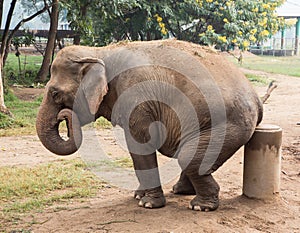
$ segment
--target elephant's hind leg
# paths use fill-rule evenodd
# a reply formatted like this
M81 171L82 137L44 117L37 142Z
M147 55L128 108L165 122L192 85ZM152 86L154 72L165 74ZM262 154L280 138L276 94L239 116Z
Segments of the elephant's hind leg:
M199 176L192 176L191 181L193 183L194 187L196 190L196 196L190 203L189 208L195 210L208 211L212 211L217 209L219 205L219 190L220 190L219 186L210 173L209 175Z
M201 163L202 163L209 144L209 140L202 140L210 137L200 136L200 140L195 138L185 143L181 149L178 156L178 161L183 171L184 176L180 178L179 183L180 185L175 184L175 188L182 188L190 189L189 184L187 180L191 183L195 192L196 196L190 203L189 207L194 210L211 211L217 209L219 205L219 186L210 173L212 172L211 165L207 165L206 171L202 175L199 170ZM184 185L181 184L181 181L184 181ZM218 153L216 157L218 159ZM183 192L182 189L179 191Z

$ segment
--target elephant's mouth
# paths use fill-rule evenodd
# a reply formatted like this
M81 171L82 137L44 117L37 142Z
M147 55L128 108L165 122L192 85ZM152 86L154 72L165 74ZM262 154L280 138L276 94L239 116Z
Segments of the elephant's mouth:
M64 138L62 135L61 138L62 138L66 141L68 141L70 140L75 143L77 148L79 148L82 142L82 132L80 126L81 125L76 113L69 109L65 108L60 111L57 117L58 123L60 126L62 122L66 122L67 132L67 138ZM61 135L61 133L59 130L59 134ZM58 127L58 131L60 128L61 127Z

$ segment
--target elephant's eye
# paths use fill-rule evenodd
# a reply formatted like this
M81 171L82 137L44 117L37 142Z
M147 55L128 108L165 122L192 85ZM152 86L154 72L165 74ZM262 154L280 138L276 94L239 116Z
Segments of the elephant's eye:
M54 100L58 95L59 92L55 90L54 91L53 90L51 94L53 98Z

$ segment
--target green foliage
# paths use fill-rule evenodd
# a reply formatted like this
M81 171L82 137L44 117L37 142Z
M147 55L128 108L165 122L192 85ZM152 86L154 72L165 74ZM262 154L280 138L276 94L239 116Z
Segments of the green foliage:
M126 39L133 40L150 40L173 36L179 39L215 46L225 49L235 45L239 46L243 49L247 49L251 43L261 42L275 32L284 25L283 19L276 16L276 8L282 4L284 0L235 0L197 0L169 1L165 0L159 1L132 0L116 1L107 0L101 1L73 0L71 1L62 1L62 6L68 9L68 18L71 23L72 28L81 32L85 43L91 45L105 45L113 41L118 41Z
M34 38L33 34L25 31L25 32L24 36L17 37L13 37L12 41L12 45L13 44L15 48L18 48L22 46L22 45L29 46L35 42L35 38Z
M36 210L60 201L67 199L87 197L95 194L102 183L94 175L88 171L85 163L77 158L73 160L54 162L47 164L34 167L0 167L0 201L2 213L20 213L32 210Z
M4 78L7 85L10 86L14 84L29 86L36 82L36 78L42 62L43 57L41 56L25 55L20 54L19 58L13 54L9 54L8 58L7 59L6 64L3 70L4 74ZM20 58L20 64L19 62L18 58L19 60Z

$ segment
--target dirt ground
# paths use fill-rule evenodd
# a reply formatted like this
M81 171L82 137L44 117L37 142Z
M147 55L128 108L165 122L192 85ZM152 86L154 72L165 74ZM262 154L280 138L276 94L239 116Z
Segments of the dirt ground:
M176 180L164 185L164 190L167 200L167 205L160 209L146 209L138 207L137 202L133 197L133 191L108 185L99 191L96 197L87 199L83 202L72 202L64 204L58 204L60 208L50 207L40 213L33 212L24 215L15 223L7 223L5 231L15 232L19 229L24 229L36 232L158 232L162 233L173 232L278 232L300 232L300 125L296 125L300 120L300 78L277 75L254 71L242 70L246 72L257 73L267 76L270 80L275 80L278 86L273 92L264 107L264 123L269 123L281 126L283 130L282 159L281 188L280 195L271 200L258 200L245 198L242 194L243 149L238 152L215 173L215 177L221 187L220 196L220 208L213 212L200 212L188 210L188 203L194 196L181 196L175 195L170 192L172 186ZM22 137L0 137L0 165L26 165L31 166L42 163L54 161L61 158L48 152L41 144L36 136L26 136ZM104 150L111 154L127 155L116 142L111 130L103 130L96 133ZM260 96L265 95L266 86L256 88ZM67 158L73 158L80 155L76 154Z

